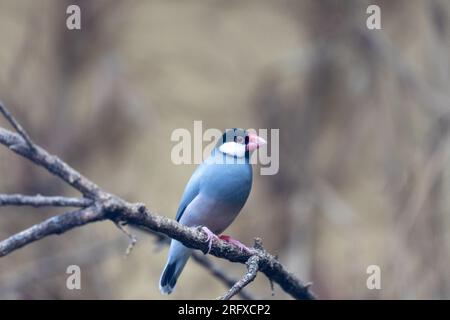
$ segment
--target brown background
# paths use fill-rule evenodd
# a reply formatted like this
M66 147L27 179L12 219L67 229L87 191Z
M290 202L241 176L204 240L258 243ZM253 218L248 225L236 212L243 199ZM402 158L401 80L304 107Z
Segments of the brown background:
M227 233L250 245L254 236L262 236L265 246L299 277L314 283L313 290L322 298L450 298L449 112L450 108L450 1L376 1L382 12L382 31L368 31L366 25L368 1L290 1L248 0L122 1L0 0L0 96L37 142L107 189L129 200L145 202L151 209L173 218L185 184L195 166L175 166L170 159L172 131L177 128L193 129L193 120L203 120L203 128L280 128L280 173L274 176L255 176L253 191L246 207ZM166 249L156 252L152 237L138 232L139 243L127 261L122 258L128 241L111 223L105 222L80 228L58 237L50 237L0 259L0 299L82 298L161 299L157 284L166 256ZM76 195L50 175L1 147L0 152L0 193ZM192 261L185 269L172 298L216 298L226 289ZM60 212L55 209L9 208L0 208L0 239ZM249 288L259 298L289 299L277 286L272 297L269 282L261 274ZM82 32L65 29L66 6L77 2L82 8ZM65 287L67 265L76 264L82 268L82 291L69 291ZM368 290L366 268L374 263L382 269L382 290ZM213 259L235 277L242 275L244 266Z

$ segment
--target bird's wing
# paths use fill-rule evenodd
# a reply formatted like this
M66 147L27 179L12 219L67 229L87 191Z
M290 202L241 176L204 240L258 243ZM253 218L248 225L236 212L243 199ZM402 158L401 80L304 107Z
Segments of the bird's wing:
M200 185L200 177L203 167L204 166L200 165L193 174L187 184L180 202L178 210L176 216L176 221L178 221L179 222L186 208L199 193Z

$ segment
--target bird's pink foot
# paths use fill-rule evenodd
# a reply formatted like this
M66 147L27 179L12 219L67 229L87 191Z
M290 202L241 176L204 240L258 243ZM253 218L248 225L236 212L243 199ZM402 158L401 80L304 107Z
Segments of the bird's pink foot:
M220 239L225 241L236 246L237 247L242 251L245 251L249 253L253 253L254 251L254 250L241 243L241 242L227 235L220 235L219 238Z
M215 234L211 231L211 230L204 226L201 228L207 235L206 243L207 241L208 243L208 249L207 253L208 255L211 250L213 238L214 239L218 240L220 238Z

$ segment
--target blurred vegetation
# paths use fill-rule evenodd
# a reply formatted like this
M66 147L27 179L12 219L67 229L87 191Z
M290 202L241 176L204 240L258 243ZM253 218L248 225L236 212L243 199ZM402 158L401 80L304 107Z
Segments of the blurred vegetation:
M450 57L450 2L443 0L348 1L192 0L181 1L151 0L120 1L0 0L0 97L25 126L35 140L111 192L133 201L143 201L153 210L173 218L183 189L195 166L175 166L170 159L172 131L177 128L193 129L193 120L203 120L203 128L280 128L280 172L273 176L255 176L252 194L241 215L226 233L249 244L256 235L263 238L265 246L303 280L313 282L313 290L322 298L450 298L450 203L449 199ZM0 259L0 298L43 299L115 298L161 299L157 284L166 256L166 249L158 252L152 238L139 232L139 243L127 261L123 259L128 240L112 224L100 223L75 230L60 237L50 237ZM3 148L0 152L0 193L70 194L65 185ZM169 298L216 298L226 289L191 261L181 276L177 289ZM57 209L0 208L0 239L57 213ZM272 297L269 282L261 274L249 290L260 298L289 298L277 287ZM76 2L82 9L82 31L67 31L65 8ZM371 31L366 28L366 7L376 2L382 9L382 31ZM82 291L69 291L65 287L67 265L78 264L82 270ZM382 290L366 289L366 267L375 264L382 268ZM238 278L245 266L214 260Z

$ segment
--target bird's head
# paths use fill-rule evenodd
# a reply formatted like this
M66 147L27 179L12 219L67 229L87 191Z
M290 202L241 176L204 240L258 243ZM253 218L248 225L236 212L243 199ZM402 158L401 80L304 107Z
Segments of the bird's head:
M226 130L221 139L217 143L215 148L221 152L221 153L240 158L247 156L261 146L267 143L264 139L255 134L243 129L236 128L232 129Z

